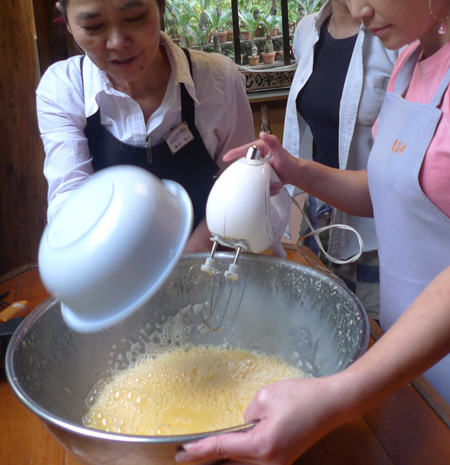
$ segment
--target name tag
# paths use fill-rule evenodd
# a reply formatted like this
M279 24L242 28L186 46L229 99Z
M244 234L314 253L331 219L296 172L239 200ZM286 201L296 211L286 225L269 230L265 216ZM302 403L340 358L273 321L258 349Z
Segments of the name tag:
M186 122L183 122L178 126L170 131L164 138L168 145L173 155L174 155L182 148L187 144L193 140L194 138Z

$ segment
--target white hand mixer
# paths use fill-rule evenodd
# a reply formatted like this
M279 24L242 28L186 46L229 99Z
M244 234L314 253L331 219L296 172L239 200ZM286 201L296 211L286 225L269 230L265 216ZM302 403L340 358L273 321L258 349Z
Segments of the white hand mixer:
M222 173L211 190L206 207L206 220L214 242L210 256L200 268L192 267L186 280L195 282L189 305L181 311L186 321L190 324L214 331L230 327L239 309L245 289L245 281L239 276L239 267L237 263L241 252L259 253L269 249L276 255L286 258L286 253L281 244L281 239L289 221L291 208L291 198L284 185L275 195L271 195L271 184L280 183L278 176L267 161L260 157L260 149L255 144L248 149L247 156L235 162ZM221 272L217 269L214 257L218 244L236 249L236 255L227 272Z

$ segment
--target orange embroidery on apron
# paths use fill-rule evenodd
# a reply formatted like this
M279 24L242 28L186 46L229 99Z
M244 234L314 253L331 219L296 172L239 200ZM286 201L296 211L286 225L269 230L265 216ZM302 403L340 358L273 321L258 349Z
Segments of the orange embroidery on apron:
M400 155L401 155L406 148L407 147L407 143L403 143L397 139L396 139L393 144L391 151Z

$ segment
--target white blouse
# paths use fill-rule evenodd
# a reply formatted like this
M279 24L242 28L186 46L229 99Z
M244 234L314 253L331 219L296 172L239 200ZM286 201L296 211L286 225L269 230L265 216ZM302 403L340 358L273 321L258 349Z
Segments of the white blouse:
M52 216L67 194L93 173L88 145L84 132L87 117L91 116L100 108L101 122L120 141L138 147L146 147L147 140L152 146L160 143L171 129L181 123L181 100L179 83L183 82L195 103L195 122L206 148L214 160L221 166L221 158L230 149L254 140L253 120L245 89L245 79L231 59L220 55L190 50L193 67L193 80L190 73L188 61L183 51L162 31L160 40L165 47L172 70L171 75L162 104L146 122L138 104L129 96L114 89L107 75L99 69L86 57L83 64L83 81L80 72L80 55L54 64L43 75L37 90L37 108L39 127L46 154L44 173L49 184L48 199L48 219Z

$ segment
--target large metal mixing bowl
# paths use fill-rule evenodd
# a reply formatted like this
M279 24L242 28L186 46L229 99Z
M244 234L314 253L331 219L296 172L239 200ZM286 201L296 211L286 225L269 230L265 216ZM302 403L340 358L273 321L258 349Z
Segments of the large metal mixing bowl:
M71 331L63 322L59 302L50 299L33 312L22 324L11 340L6 359L7 376L15 393L26 406L41 418L54 437L80 462L95 465L110 463L118 465L158 464L174 464L174 454L180 445L212 433L184 436L130 436L102 432L84 427L81 420L87 410L85 399L92 386L101 378L109 375L111 368L126 368L130 362L143 348L146 341L153 337L162 323L175 314L186 302L186 277L191 266L204 264L207 254L195 254L183 257L166 282L153 298L139 310L111 329L96 333L82 334ZM203 335L198 331L192 330L188 339L195 344L222 344L225 340L235 346L260 350L280 356L316 376L328 375L343 369L364 353L369 341L369 325L363 306L350 291L327 274L294 262L270 257L243 255L239 261L242 276L246 282L246 289L240 310L230 330ZM216 254L217 263L226 271L234 254Z

